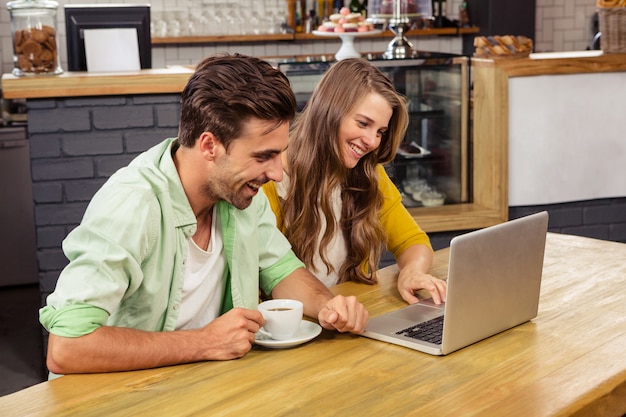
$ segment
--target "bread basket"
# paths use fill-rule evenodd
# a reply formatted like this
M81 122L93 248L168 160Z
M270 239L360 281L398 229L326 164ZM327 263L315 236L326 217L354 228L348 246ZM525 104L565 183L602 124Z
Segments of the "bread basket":
M597 0L599 23L599 27L601 34L601 48L604 53L626 53L626 0Z

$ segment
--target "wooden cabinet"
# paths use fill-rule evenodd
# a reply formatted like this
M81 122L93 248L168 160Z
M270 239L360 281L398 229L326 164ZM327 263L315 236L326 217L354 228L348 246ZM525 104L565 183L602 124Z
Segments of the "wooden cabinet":
M473 141L476 147L483 143L502 144L501 170L507 190L506 199L512 208L603 199L626 196L625 169L623 164L626 147L623 137L623 117L626 100L623 87L626 83L626 54L604 54L600 51L573 51L558 53L531 54L529 58L511 59L472 59L474 86L474 128ZM596 212L584 224L601 217ZM482 150L479 154L486 156L490 152ZM603 224L611 223L610 219L604 218Z

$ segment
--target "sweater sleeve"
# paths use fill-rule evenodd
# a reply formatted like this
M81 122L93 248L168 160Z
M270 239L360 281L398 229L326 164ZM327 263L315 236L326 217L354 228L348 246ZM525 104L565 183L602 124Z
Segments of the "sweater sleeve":
M262 187L265 194L269 202L271 208L276 218L276 224L279 229L284 232L283 225L283 220L282 211L280 203L280 199L276 185L273 181L269 181Z
M383 205L380 212L380 219L387 236L387 249L397 258L409 247L415 245L424 245L432 249L429 237L421 228L402 203L402 196L385 171L383 165L378 165L379 187L384 199Z

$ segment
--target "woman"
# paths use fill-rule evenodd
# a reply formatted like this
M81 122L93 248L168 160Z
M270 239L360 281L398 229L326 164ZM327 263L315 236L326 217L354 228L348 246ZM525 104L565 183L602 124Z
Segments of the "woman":
M392 83L381 71L363 59L355 58L338 61L324 74L306 106L291 128L289 146L283 155L284 179L279 183L266 183L264 190L276 215L278 225L291 243L296 254L317 277L328 286L350 280L372 284L377 282L375 273L385 244L395 257L400 271L397 284L401 296L409 303L419 302L415 292L421 288L429 291L435 303L445 301L446 283L428 274L433 257L430 241L401 203L401 196L381 165L391 162L408 126L408 116L405 98L397 93Z

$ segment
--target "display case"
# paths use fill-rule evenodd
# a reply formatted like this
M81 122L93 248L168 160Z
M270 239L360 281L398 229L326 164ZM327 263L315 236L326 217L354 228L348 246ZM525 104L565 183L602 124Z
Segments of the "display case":
M475 180L469 134L470 91L469 60L459 55L418 51L414 51L408 58L388 58L383 54L365 54L365 58L381 69L392 81L398 91L408 98L410 122L406 135L398 150L395 160L385 168L403 196L403 203L427 231L438 231L468 229L483 227L503 220L502 213L485 213L491 209L478 202L481 197L473 193ZM299 109L304 106L322 75L335 61L333 56L319 55L268 59L288 76L298 99ZM492 201L487 206L492 207Z
M478 229L508 220L508 118L501 116L508 113L508 90L492 86L506 85L506 80L495 65L479 67L471 65L472 95L470 107L468 92L461 99L461 109L471 107L472 119L472 133L468 133L467 113L463 110L458 114L462 121L460 127L450 124L444 127L453 141L458 134L453 131L460 129L465 138L461 137L458 150L461 154L461 163L455 166L449 165L467 177L460 180L461 194L466 192L466 198L461 197L458 203L447 197L444 205L435 207L412 206L408 209L426 232L439 232ZM138 95L142 96L170 94L180 95L194 69L184 66L174 66L163 69L155 69L116 74L88 74L80 72L67 72L54 77L17 77L11 74L2 74L3 98L32 100L69 97L97 97ZM301 103L305 102L325 69L332 65L335 56L323 56L311 57L302 56L295 58L264 58L288 72ZM468 68L467 58L437 54L425 54L404 59L387 60L367 53L366 57L392 71L419 73L424 77L441 67L440 79L454 74L453 68ZM401 186L407 175L401 163L425 164L438 156L431 146L431 156L413 161L403 161L399 158L389 167L396 183ZM57 130L68 131L69 118L61 118ZM466 70L462 69L460 80L464 91L468 81ZM438 165L434 164L431 171L438 177L445 178ZM421 139L421 131L416 131L414 122L410 135ZM35 129L50 129L47 125L34 125ZM438 88L442 96L446 86L440 83ZM521 63L509 63L512 67Z

